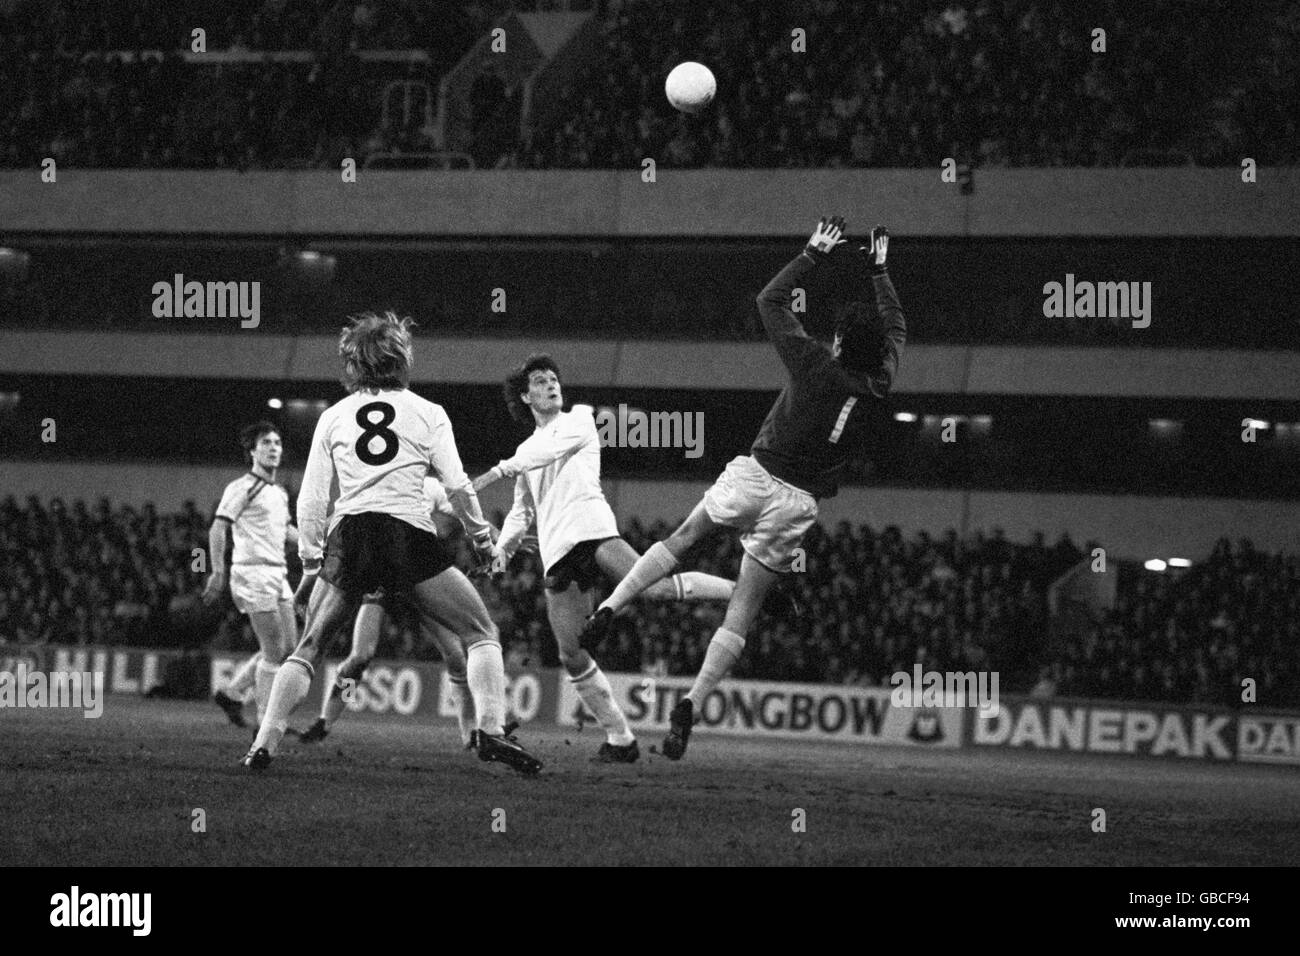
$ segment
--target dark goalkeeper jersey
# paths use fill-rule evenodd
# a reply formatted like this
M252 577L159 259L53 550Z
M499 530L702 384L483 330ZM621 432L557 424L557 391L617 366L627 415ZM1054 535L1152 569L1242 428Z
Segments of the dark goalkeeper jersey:
M835 495L848 460L864 450L869 433L869 405L884 399L891 388L906 338L905 319L888 275L873 276L876 301L886 334L886 345L878 365L861 372L845 370L827 347L809 337L789 307L792 290L818 264L810 253L803 252L770 281L755 300L765 328L789 372L790 380L773 405L751 449L752 456L772 475L819 498Z

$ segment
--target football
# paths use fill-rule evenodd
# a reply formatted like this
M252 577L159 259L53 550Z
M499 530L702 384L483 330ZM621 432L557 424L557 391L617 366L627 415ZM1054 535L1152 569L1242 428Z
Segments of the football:
M705 65L689 61L678 65L669 73L665 85L667 99L675 109L690 114L699 113L710 104L716 94L716 82L713 74Z

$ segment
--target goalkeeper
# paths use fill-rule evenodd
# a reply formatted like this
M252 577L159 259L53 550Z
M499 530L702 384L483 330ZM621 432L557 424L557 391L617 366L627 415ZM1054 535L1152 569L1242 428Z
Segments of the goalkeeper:
M676 760L684 755L696 713L741 655L747 634L770 588L791 569L794 552L818 515L818 499L835 495L849 460L861 452L872 432L867 407L886 398L896 374L906 335L904 317L886 267L889 235L883 226L872 230L869 243L859 249L874 294L875 310L860 302L852 303L838 325L830 348L810 338L789 306L793 290L843 243L843 218L822 219L805 248L770 281L756 299L765 329L787 370L788 379L747 455L734 458L684 523L669 538L650 547L586 624L583 645L594 646L608 633L614 615L643 590L674 571L687 551L704 536L723 526L738 529L745 554L722 627L713 636L692 689L670 712L670 731L663 743L663 755Z

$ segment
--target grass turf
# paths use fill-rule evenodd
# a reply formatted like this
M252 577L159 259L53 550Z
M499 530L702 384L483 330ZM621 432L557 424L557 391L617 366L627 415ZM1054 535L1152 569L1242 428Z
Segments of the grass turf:
M325 743L309 747L290 739L268 772L255 774L235 766L250 741L211 705L108 697L102 719L86 720L76 711L0 710L0 865L475 865L482 864L1281 865L1300 859L1300 804L1296 768L990 751L944 751L694 736L687 759L675 764L648 751L657 738L642 739L643 761L635 766L591 766L597 733L528 726L519 738L548 764L539 777L522 778L461 751L454 726L378 718L345 718ZM1107 831L1092 832L1092 810L1106 809ZM194 810L204 810L206 832L193 832ZM794 832L795 810L804 810L806 832ZM297 714L294 723L305 727L312 715Z

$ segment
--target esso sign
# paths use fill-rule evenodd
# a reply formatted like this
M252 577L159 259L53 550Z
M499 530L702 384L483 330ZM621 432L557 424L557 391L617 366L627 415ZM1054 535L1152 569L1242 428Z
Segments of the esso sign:
M418 707L422 694L422 685L419 673L412 668L402 667L395 670L385 665L379 665L368 669L361 681L356 685L350 701L345 694L348 709L353 712L367 710L374 713L386 713L391 711L404 716L414 713Z
M507 680L507 708L510 714L521 723L526 723L536 717L541 704L541 686L536 674L524 673Z

